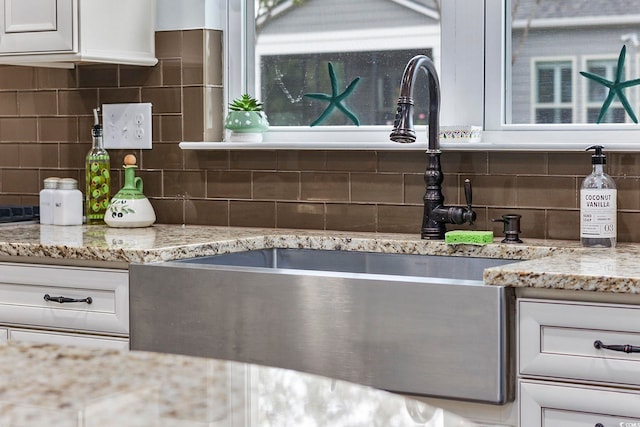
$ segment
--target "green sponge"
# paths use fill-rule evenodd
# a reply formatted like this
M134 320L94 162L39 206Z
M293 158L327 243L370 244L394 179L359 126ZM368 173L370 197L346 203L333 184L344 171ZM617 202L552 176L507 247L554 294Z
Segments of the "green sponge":
M450 244L468 244L483 245L488 244L493 242L493 231L458 230L453 230L445 233L445 243Z

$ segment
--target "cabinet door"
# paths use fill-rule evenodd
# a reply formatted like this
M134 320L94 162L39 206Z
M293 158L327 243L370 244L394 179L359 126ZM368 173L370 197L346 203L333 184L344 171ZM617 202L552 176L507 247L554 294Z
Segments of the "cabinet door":
M640 353L629 353L596 347L595 342L600 341L606 345L625 345L640 346L640 307L630 305L542 300L528 300L520 299L518 303L518 362L520 376L550 377L601 383L609 383L630 384L640 386Z
M611 426L640 425L640 395L638 391L556 383L520 380L519 385L519 400L520 404L519 419L519 427L577 427L594 426L600 424L604 426Z
M8 330L3 328L0 328L0 344L5 343L8 341Z
M74 0L0 0L4 19L0 19L0 54L44 52L66 52L74 50Z
M0 324L19 326L29 326L35 329L62 329L112 335L128 335L129 323L128 270L8 263L0 263ZM56 296L81 300L80 302L60 303L55 301ZM46 294L55 300L45 299ZM83 300L91 297L91 302Z

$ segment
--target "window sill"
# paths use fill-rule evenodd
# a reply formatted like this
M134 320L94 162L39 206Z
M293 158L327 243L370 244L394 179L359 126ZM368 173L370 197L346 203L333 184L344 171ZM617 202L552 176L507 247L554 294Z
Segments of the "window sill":
M363 142L301 142L278 142L271 141L267 142L181 142L179 145L181 149L186 150L352 150L370 150L379 151L383 150L422 151L426 150L427 146L427 142L419 142L411 144L403 144L390 142L375 142L371 143Z
M524 126L512 126L510 130L500 131L486 130L482 132L481 141L472 141L462 138L456 141L444 138L440 138L440 145L443 151L510 151L533 152L582 152L590 145L604 145L606 152L640 152L640 132L636 125L610 127L606 125L600 125L598 131L586 128L557 126L552 130L532 130ZM306 128L290 128L276 132L270 131L264 134L264 142L182 142L178 145L184 150L312 150L425 151L427 147L426 126L416 126L417 142L410 144L393 143L389 139L389 129L382 131L374 127L339 127L311 132Z
M272 142L247 143L237 142L182 142L178 145L184 150L338 150L361 151L427 151L427 142L418 142L410 144L402 144L390 142L375 142L371 143L361 142ZM441 151L512 151L535 152L561 152L584 151L589 144L584 142L559 143L555 142L525 142L515 143L493 142L441 142ZM640 143L612 143L604 144L607 152L634 152L640 150Z

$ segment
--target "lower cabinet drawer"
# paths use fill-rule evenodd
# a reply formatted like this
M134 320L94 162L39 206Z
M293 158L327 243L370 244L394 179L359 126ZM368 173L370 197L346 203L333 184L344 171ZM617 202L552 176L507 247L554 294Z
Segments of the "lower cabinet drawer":
M573 380L612 383L629 386L640 386L640 353L629 353L598 347L594 343L599 342L606 346L613 345L620 351L625 345L637 347L640 351L640 307L636 306L544 300L531 300L523 299L518 301L518 369L521 376L532 377L559 378Z
M44 331L13 329L8 329L8 341L20 341L42 343L62 345L69 345L87 347L112 349L123 350L128 350L129 346L129 340L125 338L107 337L90 335ZM1 342L2 331L0 328L0 340Z
M22 325L96 332L129 336L128 270L124 270L4 263L0 265L0 323L14 325ZM91 302L66 302L62 303L46 299L45 295L83 300L89 297Z
M571 427L596 426L600 424L605 427L614 426L640 426L640 393L633 391L545 382L547 383L521 380L519 384L519 427Z

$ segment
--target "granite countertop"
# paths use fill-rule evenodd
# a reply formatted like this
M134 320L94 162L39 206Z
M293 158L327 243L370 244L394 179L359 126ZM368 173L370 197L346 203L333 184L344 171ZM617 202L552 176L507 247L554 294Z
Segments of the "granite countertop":
M112 350L63 347L47 344L8 343L0 346L0 425L65 427L154 426L190 427L200 425L233 427L238 426L282 427L307 425L330 426L415 426L430 420L429 425L439 427L463 427L476 425L455 415L434 407L393 394L362 386L289 370L210 359L145 352L120 352Z
M525 239L523 244L502 244L497 237L492 244L482 246L468 245L448 245L441 241L421 241L419 234L395 234L300 230L280 230L255 228L165 225L134 229L121 229L102 226L51 226L34 224L0 227L0 258L7 259L28 257L31 262L55 261L61 263L80 261L106 263L124 268L131 263L149 263L265 248L299 248L458 256L471 256L510 259L522 261L485 270L484 281L488 285L597 291L617 293L640 293L640 265L636 261L640 252L640 244L621 244L615 249L581 248L579 242Z
M173 260L255 249L274 248L300 248L363 251L433 255L474 256L523 260L537 258L553 254L568 253L576 244L571 242L531 241L524 245L512 245L494 244L482 246L466 245L447 245L441 241L421 241L419 234L366 233L305 230L264 229L256 228L166 225L156 225L145 228L111 228L104 226L55 226L34 224L0 227L0 256L19 256L66 260L80 260L130 263L134 262L147 263Z

